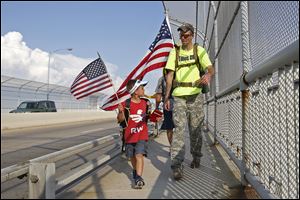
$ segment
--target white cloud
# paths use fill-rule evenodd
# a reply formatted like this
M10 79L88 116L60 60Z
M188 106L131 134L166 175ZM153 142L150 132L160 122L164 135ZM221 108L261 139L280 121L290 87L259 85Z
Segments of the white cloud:
M1 74L18 78L42 82L47 82L48 72L49 53L39 49L30 49L23 40L22 34L18 32L10 32L1 37ZM58 54L59 52L51 55L50 72L50 84L62 85L63 86L70 87L75 78L83 68L93 61L93 59L77 57L71 54ZM105 61L109 74L110 74L116 89L117 89L123 81L123 79L117 75L118 70L118 66ZM101 91L106 94L113 94L113 89L112 88Z

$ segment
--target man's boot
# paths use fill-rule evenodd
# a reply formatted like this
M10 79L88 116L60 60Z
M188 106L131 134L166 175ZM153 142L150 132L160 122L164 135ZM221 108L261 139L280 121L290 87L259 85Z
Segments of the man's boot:
M192 162L191 163L190 167L193 168L199 168L200 166L200 158L194 158Z
M173 170L173 175L175 180L180 180L183 176L183 167L179 167L174 169Z

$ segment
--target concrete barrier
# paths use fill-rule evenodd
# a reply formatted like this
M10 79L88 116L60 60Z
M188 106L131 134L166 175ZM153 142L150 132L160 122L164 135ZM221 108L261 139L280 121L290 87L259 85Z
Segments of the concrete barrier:
M10 129L23 128L41 126L59 124L74 122L89 121L93 120L106 119L116 119L116 111L84 111L82 112L67 112L45 113L1 113L1 130L6 130Z

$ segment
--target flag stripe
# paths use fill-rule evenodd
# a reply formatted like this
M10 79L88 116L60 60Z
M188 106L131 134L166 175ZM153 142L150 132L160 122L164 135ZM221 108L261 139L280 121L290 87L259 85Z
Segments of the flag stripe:
M104 85L102 84L101 84L96 87L94 87L84 91L85 92L81 92L79 95L79 93L75 95L73 95L77 98L92 91L99 90L97 89L101 88L111 85L111 83L108 83Z
M79 72L81 73L76 77L74 82L77 82L79 78L80 80L81 76L84 76L84 73L83 72Z
M111 103L115 101L119 98L121 98L129 94L129 93L125 91L126 92L121 93L117 93L117 97L115 94L110 97L112 98L103 105L104 106L107 104Z
M150 61L154 61L152 60L157 61L154 59L162 58L160 57L167 58L165 57L169 55L169 53L167 52L161 52L163 53L159 53L153 56L148 60L147 65L150 63L152 62Z
M86 79L87 81L87 79L83 73L82 74L81 76L77 78L78 79L73 82L76 83L72 85L71 88L72 89L78 85L79 85L85 81ZM84 81L81 81L82 80Z
M78 97L78 99L80 99L89 95L96 92L103 90L112 86L113 86L111 83L110 84L104 87L100 88L96 90L94 90L82 96Z
M74 88L71 90L71 92L76 93L76 91L80 90L91 85L92 84L93 84L106 79L109 79L109 75L106 74L106 75L101 76L98 78L93 79L93 81L89 81L87 78L86 81L83 82L87 84L76 85L79 86Z
M77 96L88 91L103 85L106 84L110 83L110 80L106 80L105 82L97 82L99 81L95 82L98 84L93 83L95 84L91 84L85 87L84 86L84 90L78 91L73 93L74 96Z
M119 105L118 104L124 101L129 98L130 98L130 94L128 94L126 95L118 100L112 103L107 104L101 108L107 110L112 110L117 109L115 108Z

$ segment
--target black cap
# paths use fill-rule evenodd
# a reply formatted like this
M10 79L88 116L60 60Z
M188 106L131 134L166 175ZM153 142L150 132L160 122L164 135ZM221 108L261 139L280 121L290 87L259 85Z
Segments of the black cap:
M184 33L188 31L192 31L190 32L194 33L194 29L193 25L192 25L188 23L184 23L184 24L180 26L177 30L178 31L183 31Z

